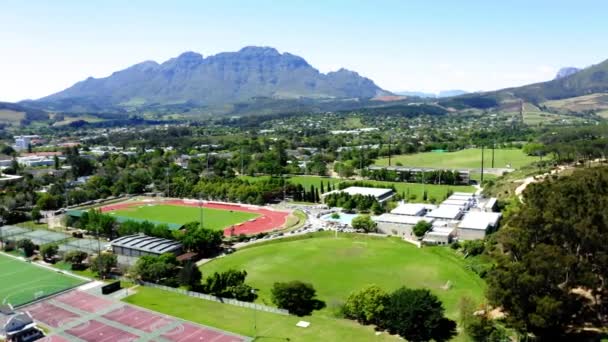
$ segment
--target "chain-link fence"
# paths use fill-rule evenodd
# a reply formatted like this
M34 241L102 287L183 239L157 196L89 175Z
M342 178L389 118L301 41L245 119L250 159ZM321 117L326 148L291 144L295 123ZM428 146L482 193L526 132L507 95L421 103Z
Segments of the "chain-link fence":
M189 296L231 305L243 307L252 309L262 311L284 315L289 315L289 312L286 310L264 305L249 302L245 302L233 299L228 299L186 290L147 282L142 282L144 286L156 288L167 291L181 294Z
M4 241L10 241L8 240L17 241L27 239L31 240L35 245L42 245L52 243L57 243L68 239L72 236L64 233L51 231L40 229L30 229L22 227L12 226L4 226L0 228L0 238Z
M108 242L99 240L93 239L80 238L71 240L59 245L59 252L67 252L76 250L85 252L89 254L97 254L100 250L102 251L106 249L109 244Z

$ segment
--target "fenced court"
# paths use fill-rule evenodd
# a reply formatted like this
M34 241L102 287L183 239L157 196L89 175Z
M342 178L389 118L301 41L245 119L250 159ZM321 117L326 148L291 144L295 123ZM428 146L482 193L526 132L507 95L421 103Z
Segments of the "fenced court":
M99 241L95 239L90 239L83 238L77 239L70 240L64 243L59 245L59 251L63 253L76 250L87 252L89 254L96 254L100 250L102 251L110 244L106 241Z
M34 244L41 245L60 242L69 239L70 235L64 233L40 229L32 229L15 226L4 226L0 228L0 236L3 241L13 240L14 241L25 239L31 240Z
M114 299L78 290L74 290L67 293L21 308L30 313L35 320L51 328L50 334L45 340L54 342L75 341L177 341L181 342L192 341L241 342L251 340L246 337L199 325L145 309L123 303Z
M14 306L20 306L35 300L55 294L66 290L87 282L86 280L68 275L9 256L0 253L0 302L3 304L11 304Z

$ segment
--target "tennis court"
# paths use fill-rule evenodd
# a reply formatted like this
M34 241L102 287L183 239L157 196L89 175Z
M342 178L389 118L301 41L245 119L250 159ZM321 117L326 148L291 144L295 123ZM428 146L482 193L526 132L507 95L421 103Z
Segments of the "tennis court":
M21 260L4 254L0 254L0 303L5 304L9 303L16 307L30 302L74 287L87 282L86 280L67 275L63 273Z
M69 239L70 235L64 233L52 231L41 229L31 229L15 226L4 226L0 228L0 235L4 241L13 240L11 241L16 241L24 239L28 239L32 241L35 245L41 245L58 242Z
M80 239L76 239L70 240L58 246L60 252L67 252L76 250L81 251L87 252L89 254L96 254L99 250L103 251L110 244L106 241L100 241L93 239L82 238Z

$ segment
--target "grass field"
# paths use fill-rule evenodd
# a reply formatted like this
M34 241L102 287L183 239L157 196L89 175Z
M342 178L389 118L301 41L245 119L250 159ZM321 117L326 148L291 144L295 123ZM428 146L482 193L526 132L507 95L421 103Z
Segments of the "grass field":
M303 318L312 324L306 329L296 327L296 323L303 319L295 316L286 316L270 313L189 297L184 295L146 287L138 287L135 294L125 299L126 302L159 312L246 336L258 336L257 341L290 341L294 342L339 341L362 342L375 341L379 342L390 341L400 341L396 337L383 334L376 336L372 328L360 325L352 321L315 315ZM258 327L254 331L254 324Z
M144 205L142 206L108 212L112 215L153 221L169 223L184 224L195 221L200 221L201 209L197 207L182 206L174 205L156 205L150 206ZM259 216L253 213L215 209L213 208L203 208L203 226L210 229L218 230L222 230L236 224L244 222Z
M391 182L385 182L369 180L364 180L367 182L386 187L394 186L396 190L399 194L405 194L416 195L419 201L422 199L423 193L426 189L429 198L434 198L439 201L443 199L446 195L448 190L451 190L455 192L475 192L475 188L471 186L461 185L454 186L448 185L423 184L417 183ZM309 189L311 185L320 188L321 182L324 184L324 188L327 189L327 184L337 185L338 183L347 182L350 180L335 178L312 176L292 176L288 180L294 184L301 184L305 189ZM250 182L269 178L269 176L254 177L246 176L241 177L250 181Z
M400 163L405 166L440 168L481 168L481 149L473 148L475 149L467 149L454 152L428 152L405 155L400 155L392 157L392 165ZM518 149L495 149L495 159L494 168L505 168L510 164L512 168L519 168L538 160L538 158L527 155ZM484 165L487 169L491 167L491 157L492 153L491 149L485 149L484 154ZM376 161L375 165L388 165L388 158L383 158Z
M85 282L83 280L40 267L35 265L0 254L0 299L1 303L9 303L15 306L29 302L36 299L37 295L47 296L76 286Z
M318 298L326 303L326 308L313 314L314 317L334 318L337 310L351 292L360 289L369 284L376 284L390 291L402 286L414 288L428 288L440 298L446 309L446 314L453 319L458 320L458 303L462 297L467 296L478 302L482 302L485 283L471 271L466 269L464 260L450 249L440 247L419 249L398 239L347 234L335 238L332 233L319 233L310 238L304 238L291 241L275 241L259 246L251 246L225 258L217 259L202 266L201 270L205 276L217 271L223 271L232 268L248 271L247 282L259 290L258 303L271 303L270 291L274 282L300 280L312 283L317 291ZM451 287L448 291L442 288L449 280Z

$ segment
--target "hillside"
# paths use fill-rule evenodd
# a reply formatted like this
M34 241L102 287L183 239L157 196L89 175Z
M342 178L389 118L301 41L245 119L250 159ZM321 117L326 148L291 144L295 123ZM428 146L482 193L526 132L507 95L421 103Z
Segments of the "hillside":
M47 112L37 109L29 108L29 107L18 104L6 102L0 102L0 123L5 124L13 125L26 124L33 121L39 121L48 120L49 116Z
M110 108L114 111L163 106L178 106L184 109L199 107L210 108L244 102L254 102L258 98L269 98L279 100L308 98L321 100L326 99L364 99L391 93L381 89L371 80L361 76L355 72L343 69L325 74L321 73L301 57L287 53L279 53L276 49L268 47L246 47L236 52L228 52L206 57L194 52L186 52L161 64L151 61L146 61L116 72L105 78L88 78L62 91L35 101L36 105L57 110L80 112L89 110L104 111Z
M458 109L467 108L489 109L501 107L508 104L518 103L520 100L538 107L548 101L560 100L608 92L608 60L601 63L573 72L562 72L560 76L550 81L532 84L520 87L508 88L496 91L468 94L450 98L440 101L441 105ZM572 108L562 108L558 106L559 102L551 102L551 110L570 112ZM598 101L598 109L604 108L605 103ZM595 109L586 106L585 110Z

